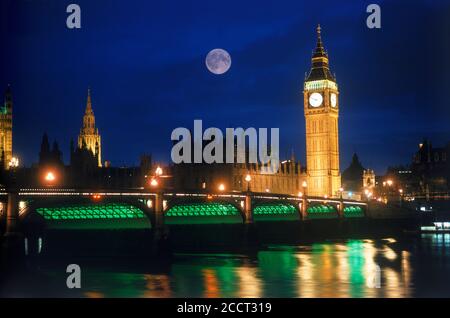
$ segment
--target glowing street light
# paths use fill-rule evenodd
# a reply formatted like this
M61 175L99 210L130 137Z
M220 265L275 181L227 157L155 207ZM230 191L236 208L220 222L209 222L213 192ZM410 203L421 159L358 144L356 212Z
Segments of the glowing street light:
M247 174L245 178L245 180L247 183L247 191L250 192L250 185L251 179L252 179L250 174Z
M150 182L150 184L152 187L156 187L158 186L158 182L156 178L152 178Z
M340 187L339 189L340 199L344 198L343 197L343 193L344 191L343 187Z
M303 193L302 192L298 192L298 197L303 197Z
M17 168L19 165L19 159L16 157L12 157L8 164L10 168Z
M388 186L392 186L393 185L393 181L389 179L388 181L387 179L387 184Z
M303 194L304 195L306 196L307 194L306 190L307 192L307 183L308 182L304 181L302 182Z
M399 189L399 195L400 195L399 199L400 205L402 205L403 199L403 189Z
M54 173L51 171L47 172L47 173L44 178L46 180L44 181L51 182L55 181L56 177Z
M218 188L220 192L221 191L224 191L225 189L225 185L222 183L221 183Z
M157 176L161 176L163 173L163 171L161 167L159 166L158 166L155 171L155 173Z

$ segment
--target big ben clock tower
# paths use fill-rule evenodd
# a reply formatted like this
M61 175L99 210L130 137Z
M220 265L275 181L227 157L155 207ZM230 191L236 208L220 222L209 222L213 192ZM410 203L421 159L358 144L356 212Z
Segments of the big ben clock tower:
M306 126L306 153L307 175L307 193L311 196L327 196L329 197L338 196L341 185L341 178L339 164L339 132L338 128L339 106L339 95L338 86L334 77L329 68L329 64L328 55L324 48L321 38L321 30L320 25L317 28L317 44L312 57L312 64L311 69L304 82L304 110Z

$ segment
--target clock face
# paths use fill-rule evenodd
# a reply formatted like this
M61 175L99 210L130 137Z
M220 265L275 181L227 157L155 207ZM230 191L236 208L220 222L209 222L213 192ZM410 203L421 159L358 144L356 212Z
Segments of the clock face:
M316 93L311 94L309 98L309 102L312 107L319 107L321 106L323 102L323 98L321 94L316 92Z
M331 101L331 105L332 107L336 107L337 103L337 95L335 93L331 93L330 99Z

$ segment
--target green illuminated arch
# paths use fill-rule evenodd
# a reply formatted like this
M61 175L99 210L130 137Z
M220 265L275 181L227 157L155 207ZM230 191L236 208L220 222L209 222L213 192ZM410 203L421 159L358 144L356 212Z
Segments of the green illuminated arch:
M322 204L320 205L309 206L307 210L308 218L312 219L329 218L333 218L337 217L337 210L335 206Z
M233 205L229 203L218 203L212 202L210 203L194 203L175 205L168 210L165 215L167 224L200 224L223 223L242 223L242 218L238 209Z
M300 218L299 212L297 210L294 205L291 204L276 203L272 204L262 204L255 207L253 211L254 219L256 221L260 221L289 220L299 220Z
M344 209L344 217L350 217L348 218L355 217L363 217L364 215L364 211L362 207L360 206L345 206Z
M86 229L113 229L136 228L151 228L150 223L148 218L142 210L130 204L122 203L107 203L103 204L76 204L64 206L42 207L37 208L36 212L43 217L47 224L51 228Z

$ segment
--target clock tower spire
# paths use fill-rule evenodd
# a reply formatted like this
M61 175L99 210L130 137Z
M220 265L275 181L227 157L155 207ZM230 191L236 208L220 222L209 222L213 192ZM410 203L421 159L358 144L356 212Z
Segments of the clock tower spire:
M90 88L88 88L87 96L87 100L86 104L85 113L83 117L83 123L78 139L78 146L81 150L84 146L91 151L92 155L96 157L98 163L98 167L102 167L101 158L101 137L99 133L98 129L95 124L95 118L92 106Z
M306 154L308 195L315 196L326 196L330 197L338 195L341 184L341 180L339 164L339 132L338 127L339 107L338 98L339 92L335 77L330 71L328 55L324 47L322 40L321 28L318 24L317 31L317 44L312 56L311 68L305 79L303 92L304 98L304 112L306 125Z

